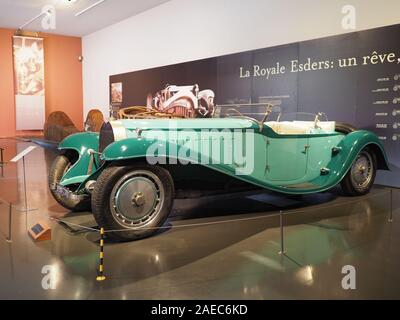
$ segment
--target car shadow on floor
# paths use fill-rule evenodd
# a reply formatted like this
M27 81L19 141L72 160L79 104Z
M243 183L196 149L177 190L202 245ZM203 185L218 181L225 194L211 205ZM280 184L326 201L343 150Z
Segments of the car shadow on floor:
M191 199L177 199L170 217L170 221L193 219L197 219L209 217L219 217L243 214L251 214L260 213L267 214L268 212L275 213L280 210L291 210L301 208L305 208L321 204L326 204L333 201L339 197L344 197L339 186L326 192L306 195L290 195L269 191L262 190L250 192L245 192L234 194L230 194Z
M285 225L319 224L321 228L336 228L340 230L349 230L353 228L350 222L353 215L367 214L381 211L388 193L384 188L376 187L371 194L380 198L379 202L369 196L356 198L340 197L340 194L333 192L304 196L300 199L262 193L241 195L241 197L229 196L212 197L195 201L182 200L176 203L171 217L164 228L152 237L129 242L119 242L107 241L105 248L105 259L107 267L108 280L103 284L105 288L112 288L143 280L198 262L232 246L268 230L279 227L279 209L285 212ZM52 253L63 258L70 273L75 274L77 265L81 266L78 273L94 274L97 269L99 232L92 232L71 236L62 227L54 229ZM85 226L95 226L90 213L70 213L64 219L78 223L84 219ZM345 225L324 224L320 221L345 217ZM272 241L280 241L275 231ZM289 214L296 211L300 213Z

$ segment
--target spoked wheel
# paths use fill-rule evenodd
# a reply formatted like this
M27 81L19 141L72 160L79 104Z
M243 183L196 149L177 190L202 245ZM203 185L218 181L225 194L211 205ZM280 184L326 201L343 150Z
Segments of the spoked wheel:
M56 190L56 185L60 182L62 178L74 164L76 161L78 159L70 155L59 155L54 160L50 169L49 174L48 181L50 190L54 198L59 204L68 209L72 211L83 211L90 210L90 199L86 198L81 200L77 200L76 198L61 196ZM69 191L73 191L72 189Z
M376 159L375 155L372 151L367 148L365 148L358 154L354 162L346 175L343 179L341 183L342 188L345 194L350 195L363 195L369 192L374 182L376 174Z
M173 204L174 192L173 180L168 171L160 167L141 164L143 165L127 166L120 167L116 166L108 167L102 172L97 181L92 197L92 208L94 216L99 226L103 227L107 230L124 230L112 232L108 234L111 238L118 240L130 240L137 239L149 236L156 232L158 227L162 226L170 213Z

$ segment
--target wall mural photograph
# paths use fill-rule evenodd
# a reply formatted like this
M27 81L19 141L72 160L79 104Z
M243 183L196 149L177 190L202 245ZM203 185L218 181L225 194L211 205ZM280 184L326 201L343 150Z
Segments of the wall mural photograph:
M45 118L45 97L44 68L44 56L43 39L30 37L14 36L13 41L14 71L16 111L16 130L43 129Z
M14 61L16 89L16 93L20 95L44 95L44 67L43 44L43 39L20 37L14 37L13 47L14 45Z
M358 128L370 130L377 134L387 150L392 172L381 171L377 178L379 183L400 187L400 46L398 40L400 36L400 25L369 30L240 53L110 76L110 83L121 82L125 89L125 96L120 108L132 106L145 106L164 111L168 109L165 103L173 103L173 112L184 114L194 108L189 117L220 116L219 111L240 106L242 111L255 116L261 113L267 102L278 107L274 110L289 119L291 113L305 113L316 114L320 112L325 113L328 119L352 124ZM199 93L205 94L203 101L211 101L199 105L194 98ZM179 95L186 95L185 100L179 99ZM215 108L210 108L212 99Z

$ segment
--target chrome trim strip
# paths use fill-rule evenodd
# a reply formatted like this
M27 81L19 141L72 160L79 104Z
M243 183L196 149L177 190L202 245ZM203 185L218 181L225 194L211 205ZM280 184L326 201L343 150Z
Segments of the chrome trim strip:
M117 141L122 140L127 138L126 129L122 122L118 120L114 121L110 121L110 123L112 127L114 135L114 141Z

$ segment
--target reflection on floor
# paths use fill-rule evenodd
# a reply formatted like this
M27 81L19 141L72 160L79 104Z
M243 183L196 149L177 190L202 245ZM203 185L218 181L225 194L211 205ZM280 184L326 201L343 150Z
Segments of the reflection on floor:
M300 197L292 197L265 193L233 195L176 201L174 210L168 222L169 228L151 238L127 243L105 243L105 266L106 282L96 282L99 236L97 232L72 232L54 221L49 221L53 229L52 240L34 244L27 236L26 227L47 216L61 218L67 222L92 227L96 225L89 212L69 213L53 200L47 189L47 170L55 154L39 147L26 158L29 211L27 215L20 211L24 206L22 164L5 164L4 177L0 178L0 198L15 205L12 216L12 243L6 242L8 219L7 207L0 203L0 299L16 298L51 299L93 299L97 298L128 299L253 299L339 298L343 299L366 298L400 298L400 221L399 190L393 190L393 222L389 222L391 189L376 186L368 196L356 198L342 197L339 190ZM342 289L342 267L350 264L356 269L356 290ZM11 158L12 154L32 144L28 142L0 139L0 147L7 149L6 160ZM46 265L52 266L56 289L44 290ZM284 236L286 255L279 255L280 243L279 210L284 214ZM72 224L72 230L80 229Z

